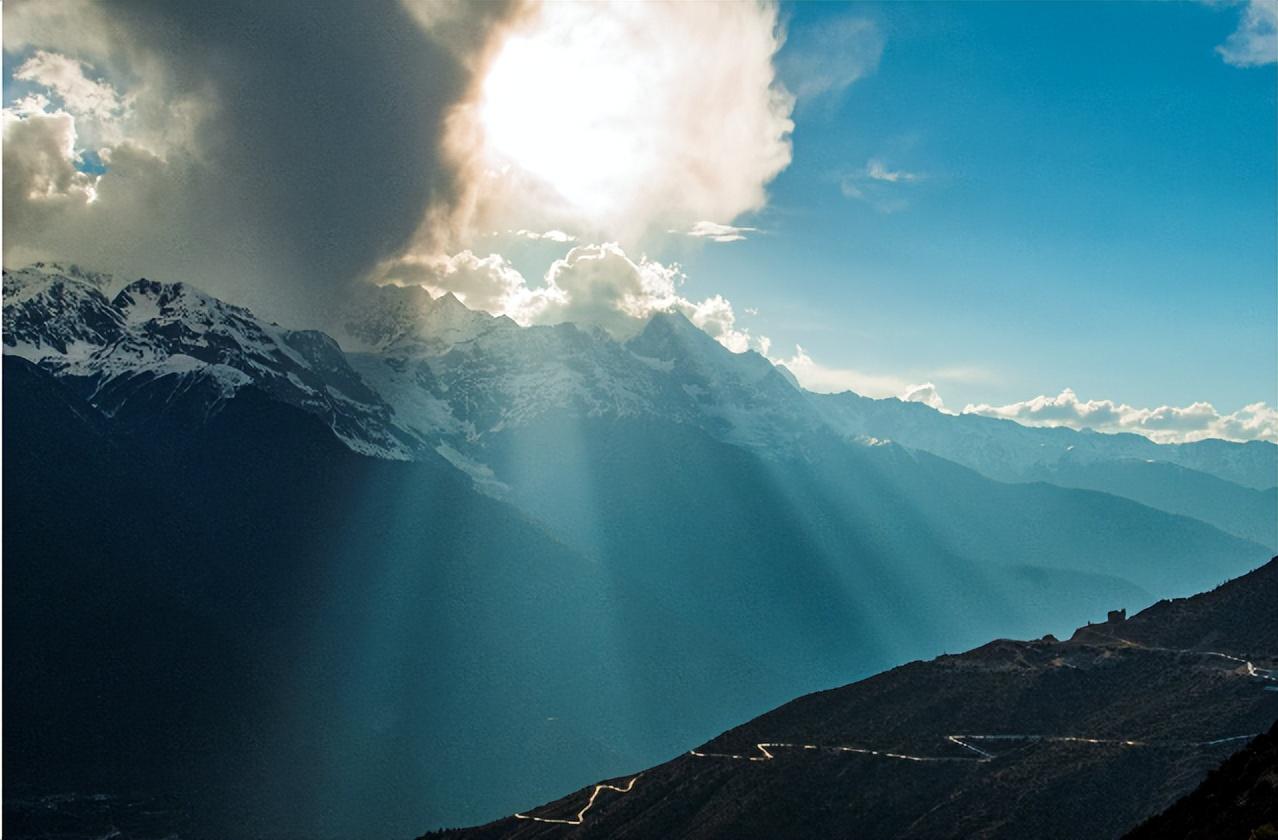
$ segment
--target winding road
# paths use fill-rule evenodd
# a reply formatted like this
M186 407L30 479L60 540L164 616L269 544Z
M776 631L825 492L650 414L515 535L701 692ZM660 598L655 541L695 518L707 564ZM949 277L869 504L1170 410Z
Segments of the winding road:
M1259 669L1250 661L1242 658L1223 653L1211 651L1204 651L1201 655L1215 656L1243 664L1245 667L1249 676L1269 681L1278 682L1278 676L1275 676L1275 671L1268 669ZM1166 650L1159 648L1155 648L1161 650Z
M994 760L999 756L974 745L968 741L1011 742L1080 743L1084 744L1137 747L1188 747L1211 746L1255 738L1256 732L1206 741L1145 741L1126 739L1101 739L1076 736L1055 736L1035 734L961 735L946 735L943 739L975 754L971 756L924 756L843 745L821 745L775 742L756 743L759 755L711 753L692 750L687 754L700 758L715 758L761 762L773 760L776 756L770 750L790 749L839 753L852 753L915 762L965 762L986 763Z
M585 806L572 819L552 818L545 818L519 813L513 815L518 819L546 823L569 825L581 825L584 821L585 814L594 806L595 802L601 791L609 790L624 794L632 790L637 780L643 774L638 774L630 779L623 788L609 784L596 784Z
M986 763L996 760L998 755L969 742L1014 742L1069 743L1132 747L1207 747L1256 738L1255 732L1203 741L1149 741L1130 739L1108 739L1066 735L1016 734L953 734L944 736L944 740L971 753L963 756L925 756L847 745L827 745L779 742L763 742L754 744L758 754L719 753L690 750L687 755L698 758L758 762L775 760L774 750L794 750L817 752L857 754L910 762L947 763L959 762ZM630 792L642 774L631 777L624 786L597 783L583 808L572 818L550 818L521 813L513 814L516 819L566 825L581 825L602 791L607 790L623 794ZM1258 668L1250 660L1222 652L1149 647L1123 639L1115 639L1131 646L1165 652L1218 657L1244 665L1247 676L1262 680L1278 682L1275 670Z

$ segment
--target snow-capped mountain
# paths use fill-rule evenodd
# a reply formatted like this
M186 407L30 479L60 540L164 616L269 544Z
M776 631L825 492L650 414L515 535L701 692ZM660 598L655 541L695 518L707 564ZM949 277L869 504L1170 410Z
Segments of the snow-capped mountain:
M436 452L470 475L477 485L501 496L508 477L496 474L493 450L508 435L546 423L646 419L688 427L771 458L795 455L813 435L837 436L851 445L882 440L938 455L1001 481L1038 481L1114 493L1167 511L1200 517L1228 531L1265 544L1278 543L1271 516L1278 479L1278 447L1267 443L1240 444L1218 441L1166 446L1135 435L1110 435L1059 428L1031 428L996 418L946 415L922 404L870 399L856 394L818 395L801 390L788 373L754 352L733 354L678 313L658 313L630 340L618 341L600 329L573 324L521 327L510 319L469 309L451 293L436 297L419 287L366 287L337 320L341 344L320 331L285 329L181 283L122 282L110 276L50 263L4 273L4 352L25 358L91 391L93 403L109 415L147 417L178 391L198 394L207 413L247 386L321 417L349 447L365 454L405 460Z
M450 292L436 298L423 288L388 285L377 287L365 287L352 301L340 320L338 334L346 350L398 356L425 356L442 354L453 346L496 329L515 328L516 323L504 316L494 316L468 308Z
M1060 427L1027 427L1010 420L971 414L949 415L923 404L894 399L873 399L850 392L837 394L809 396L828 424L846 434L890 438L906 446L931 452L971 467L991 477L1006 481L1049 480L1050 472L1058 467L1121 460L1169 463L1207 473L1250 488L1266 490L1278 484L1278 447L1260 440L1244 444L1212 439L1186 444L1158 444L1138 434L1111 434Z
M391 422L391 409L353 372L338 344L322 332L290 330L259 320L246 309L223 302L182 283L163 283L142 279L126 284L111 298L107 294L119 284L115 278L55 264L37 264L21 271L4 271L4 352L24 358L86 389L93 404L109 416L127 416L167 404L174 393L196 394L209 414L242 388L251 387L322 418L350 448L370 455L399 459L410 458L419 444Z
M125 332L125 321L122 314L110 305L108 291L113 280L110 276L83 271L75 266L67 267L37 263L23 270L3 272L3 341L5 353L12 353L55 370L61 370L118 339Z
M287 330L184 284L139 280L125 284L113 277L57 264L40 264L4 274L4 350L92 389L94 405L114 416L158 387L164 393L199 382L209 392L209 411L248 385L325 418L339 438L359 452L401 459L433 447L460 464L479 456L485 436L550 418L652 417L697 426L726 441L776 449L819 422L788 378L757 353L732 354L679 314L657 314L637 336L622 344L600 329L568 324L522 328L509 319L471 310L449 293L434 299L423 288L371 287L353 303L338 332L351 352L345 353L324 332Z
M817 418L785 375L756 353L732 354L678 313L655 314L640 333L622 344L601 330L572 324L520 327L511 320L469 310L449 293L433 300L424 290L388 286L368 291L343 328L363 352L349 354L353 366L395 409L397 421L417 435L457 449L480 443L484 436L551 417L652 417L700 426L725 440L772 448L817 425Z

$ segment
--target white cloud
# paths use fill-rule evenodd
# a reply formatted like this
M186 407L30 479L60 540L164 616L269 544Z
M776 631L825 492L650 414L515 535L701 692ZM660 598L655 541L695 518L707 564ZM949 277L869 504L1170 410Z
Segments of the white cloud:
M452 110L444 143L461 177L464 198L446 212L428 212L413 242L390 264L400 275L426 271L421 281L526 324L573 321L624 334L654 311L678 310L733 351L771 346L742 326L730 301L720 294L693 301L680 293L680 268L633 255L662 242L652 235L669 232L719 243L741 241L757 230L733 221L766 205L766 185L790 164L794 98L777 77L774 61L785 37L775 3L636 3L620 1L588 4L531 2L507 21L482 63L472 97ZM489 230L536 240L577 243L541 277L513 283L489 261L473 274L439 271L465 253L479 252L474 243ZM843 23L828 59L837 75L824 89L843 88L875 65L881 45L853 61L846 47L879 38L871 24Z
M78 171L74 164L77 147L76 119L66 111L46 111L47 100L32 96L3 111L3 145L4 203L12 216L14 208L31 207L31 214L46 217L52 213L92 203L96 198L98 177Z
M758 232L758 228L722 224L704 220L696 222L690 229L681 232L690 237L708 239L712 241L723 243L746 240L746 233ZM678 233L681 231L671 230L670 233Z
M770 358L776 364L781 364L791 371L805 389L819 393L837 393L850 390L863 395L874 397L895 396L905 392L912 387L906 380L890 375L876 375L849 368L830 367L816 362L801 346L795 345L795 354L788 358Z
M535 241L545 240L560 243L568 243L576 241L576 237L569 234L561 230L555 229L539 232L526 229L520 229L512 232L512 235L517 237Z
M1233 440L1263 440L1278 442L1278 411L1263 402L1254 403L1229 414L1223 414L1208 402L1196 402L1184 407L1162 406L1155 408L1141 408L1108 400L1080 400L1073 390L1067 388L1055 397L1045 395L1002 406L968 404L962 412L1011 419L1030 426L1066 426L1079 429L1088 428L1105 432L1132 432L1142 434L1160 443L1186 442L1210 438Z
M873 180L894 183L902 182L907 183L923 180L925 176L919 173L914 173L902 170L891 170L881 159L875 158L868 161L864 171L865 176Z
M733 352L743 352L753 346L765 352L770 344L765 336L756 337L738 325L732 302L717 294L697 302L678 293L684 277L679 265L667 265L644 257L634 260L616 243L578 245L550 265L539 286L533 288L511 263L496 253L482 258L467 250L450 256L405 256L384 264L371 278L374 282L421 286L435 296L450 291L469 307L507 316L524 325L570 322L602 328L617 338L628 338L655 312L678 311Z
M449 256L405 256L383 266L376 277L376 282L408 286L421 286L436 296L449 291L470 308L511 316L517 320L526 321L528 312L541 306L540 296L529 289L523 275L502 256L495 254L481 257L468 250Z
M113 120L121 116L125 109L125 104L115 88L105 81L90 79L86 74L88 67L84 62L53 52L38 50L13 72L14 79L32 82L47 88L62 100L65 110L74 115L93 118L104 122Z
M1229 36L1225 42L1215 49L1226 63L1238 67L1254 67L1278 62L1278 3L1273 0L1250 0L1243 11L1237 30Z
M926 180L927 176L923 173L891 168L883 159L875 157L868 160L864 167L840 177L839 184L842 194L847 198L864 202L880 213L894 213L906 209L910 203L902 188Z
M38 2L10 3L4 10L4 45L6 50L15 51L27 46L46 46L56 43L61 51L77 55L103 57L121 46L119 16L110 15L100 2L93 0L42 0Z
M692 302L680 298L675 307L697 326L715 338L729 350L736 353L744 352L753 346L765 356L770 348L771 341L766 336L752 337L748 330L739 328L736 323L736 317L732 304L720 295L716 295L698 302Z
M10 215L27 216L27 202L39 203L29 214L41 218L40 225L53 220L63 212L78 212L97 200L99 175L79 171L75 163L88 152L108 161L112 148L124 142L124 122L130 115L124 99L109 82L88 78L89 65L56 52L37 50L13 71L13 78L43 89L22 96L3 109L5 192ZM20 217L13 230L21 233L26 220ZM17 182L11 190L8 181L12 178Z
M470 193L461 219L450 219L442 235L440 218L429 218L416 247L431 245L448 249L467 245L477 229L572 230L595 241L615 241L634 249L650 233L687 229L702 219L730 220L766 204L765 185L790 163L793 98L777 80L772 60L783 39L775 5L768 3L619 3L546 3L533 6L507 29L473 101L453 112L449 146L465 174Z
M872 20L846 15L836 19L828 19L790 33L779 59L783 79L800 100L811 100L823 97L836 97L856 81L872 73L878 66L884 47L883 36Z
M644 257L634 261L615 243L574 247L563 259L555 261L547 272L542 292L545 304L530 315L529 321L536 323L572 322L600 326L615 336L624 338L636 331L646 319L656 312L677 311L733 352L744 352L752 345L767 346L767 337L756 339L737 325L735 312L731 302L718 294L696 302L678 293L685 276L678 265L666 265Z
M573 322L599 326L616 335L626 335L641 320L656 312L672 309L678 299L676 287L681 275L677 265L668 266L642 258L637 262L630 259L617 244L576 246L564 257L552 263L545 276L545 287L552 292L546 305L532 317L536 323Z
M900 396L901 400L907 402L920 402L938 410L944 410L944 403L935 385L930 382L908 386Z

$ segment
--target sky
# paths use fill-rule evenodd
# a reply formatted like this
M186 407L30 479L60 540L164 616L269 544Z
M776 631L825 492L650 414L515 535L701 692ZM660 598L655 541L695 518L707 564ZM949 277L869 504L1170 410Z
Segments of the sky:
M626 337L653 311L679 310L733 351L755 350L790 368L807 388L924 400L939 408L1185 440L1206 436L1278 440L1278 219L1275 211L1277 0L1231 3L548 4L389 0L354 7L337 1L205 4L140 0L10 0L4 13L5 266L52 258L128 274L186 280L294 326L319 326L366 282L415 283L527 324L578 321Z

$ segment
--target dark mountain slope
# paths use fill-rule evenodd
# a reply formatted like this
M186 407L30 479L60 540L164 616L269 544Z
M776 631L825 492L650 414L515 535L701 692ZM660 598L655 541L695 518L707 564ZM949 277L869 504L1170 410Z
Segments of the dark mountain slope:
M33 790L97 792L107 778L118 790L185 796L203 830L228 818L268 836L408 836L415 826L481 820L607 772L656 760L797 693L940 649L1148 598L1118 575L1139 571L1154 589L1160 562L1180 576L1220 578L1253 549L1202 526L1104 496L1049 488L1031 492L1113 510L1134 529L1129 564L1098 527L1082 528L1098 547L1084 564L1062 569L1066 548L1034 543L1067 508L1016 506L1017 489L894 447L853 448L833 441L804 460L769 459L681 424L635 420L566 420L499 437L489 450L519 504L552 527L560 542L507 505L475 493L465 476L437 457L406 464L362 457L342 446L318 419L249 386L210 407L204 389L173 390L163 410L132 410L121 423L102 416L37 367L5 358L6 673L13 687L7 701L9 777ZM996 562L937 533L940 522L957 534L990 489L1009 495L1001 504L1023 524L1015 544L998 543ZM1167 535L1150 550L1137 545L1147 531ZM1201 570L1182 565L1190 549L1201 549Z
M169 797L191 813L188 837L384 837L411 834L411 825L461 820L580 783L584 768L613 764L636 749L612 710L625 707L633 683L651 683L670 670L705 674L730 693L740 692L738 674L766 675L767 667L708 637L694 648L679 643L694 636L684 620L632 587L611 580L505 505L474 493L464 477L442 461L409 464L366 458L349 451L315 418L246 389L199 428L163 421L123 437L98 429L107 423L44 372L21 360L4 359L5 780L7 796L58 794ZM610 634L620 597L651 622L647 631L659 658L620 666ZM9 811L5 836L40 836L50 825L17 824ZM496 791L475 799L469 793L487 784Z
M1209 592L1191 597L1160 601L1122 623L1093 625L1079 630L1080 637L1094 637L1101 640L1115 638L1146 646L1261 654L1278 649L1278 621L1272 613L1277 612L1273 593L1278 591L1278 563L1271 562L1245 576L1225 582Z
M1266 733L1261 735L1210 773L1201 785L1162 813L1150 819L1125 836L1124 840L1267 840L1278 837L1278 722Z
M906 665L852 685L803 697L722 735L690 754L614 783L629 792L602 790L576 826L513 818L454 834L459 837L619 837L757 838L791 836L878 838L1112 838L1189 790L1231 750L1278 718L1278 693L1269 691L1271 672L1250 673L1245 664L1220 656L1137 645L1082 633L1077 641L995 642L960 655ZM1277 559L1216 592L1187 599L1192 608L1179 610L1181 628L1148 635L1163 642L1187 632L1202 639L1227 614L1255 627L1248 646L1265 646L1278 622L1278 563ZM524 813L542 819L574 819L592 795L590 788ZM1153 626L1170 613L1164 605L1132 619L1134 629ZM1274 668L1278 650L1270 646L1264 655L1251 652L1257 668Z

